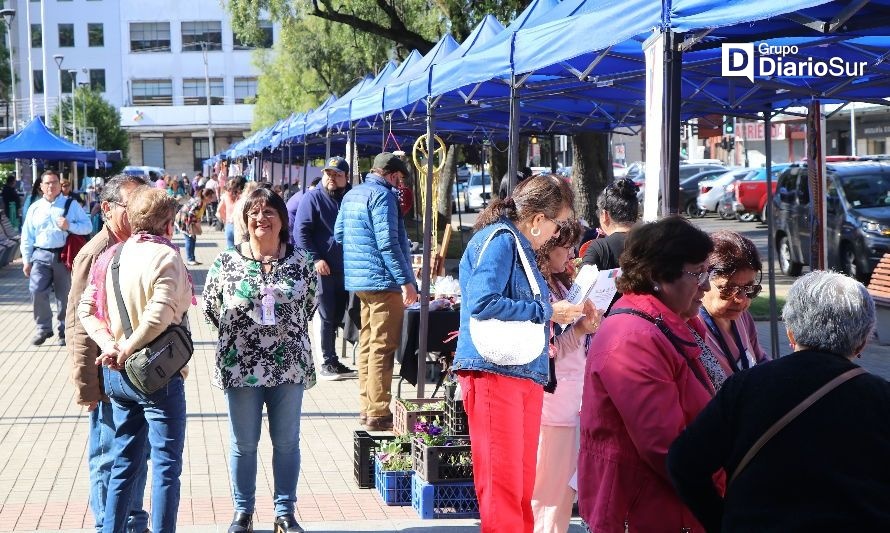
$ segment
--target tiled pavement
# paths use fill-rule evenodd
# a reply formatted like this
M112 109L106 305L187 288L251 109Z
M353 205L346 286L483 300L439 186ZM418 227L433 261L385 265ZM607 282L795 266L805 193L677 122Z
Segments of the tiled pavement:
M41 347L30 346L33 324L26 279L22 274L20 261L0 269L0 531L87 531L92 527L86 459L88 420L85 409L74 404L66 351L51 338ZM353 479L353 430L357 429L357 380L353 379L336 382L320 382L304 396L301 430L302 465L298 489L298 518L307 531L436 531L455 533L478 531L477 520L419 520L411 507L391 507L384 505L374 489L357 489ZM228 466L228 431L224 396L210 382L215 337L199 317L198 308L193 308L190 318L196 340L196 351L185 386L188 418L178 525L186 532L225 531L232 515ZM265 429L261 440L257 493L257 527L271 530L272 500L271 446ZM197 253L204 265L193 269L199 292L208 266L221 248L222 234L211 230L199 238ZM414 395L409 386L402 393ZM351 348L346 363L351 365Z
M87 531L92 527L85 453L88 423L85 409L74 405L66 352L54 344L55 337L36 349L28 343L33 330L26 279L21 274L19 262L0 269L0 531ZM352 431L359 428L356 422L357 387L355 379L338 382L322 382L305 394L301 427L302 466L298 490L298 515L307 531L437 531L447 533L478 531L477 520L419 520L410 507L386 507L373 490L358 489L353 480ZM190 318L196 335L196 352L186 384L188 420L179 522L182 532L225 531L232 514L228 468L228 431L223 393L210 385L214 339L194 308ZM265 435L261 442L258 480L257 527L271 529L272 492L271 445ZM220 249L221 233L210 231L198 239L198 259L205 264L194 271L199 288L208 265ZM890 377L890 348L871 346L861 361L873 371ZM760 338L766 341L768 326L759 323ZM581 531L576 519L571 531ZM406 396L414 393L406 387Z

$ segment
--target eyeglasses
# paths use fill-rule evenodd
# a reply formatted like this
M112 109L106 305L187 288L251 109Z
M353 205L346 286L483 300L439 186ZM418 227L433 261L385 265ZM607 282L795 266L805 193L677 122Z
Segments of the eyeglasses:
M754 299L759 295L763 288L761 284L755 284L753 285L734 285L716 286L722 299L726 300L743 295L750 299Z
M569 220L562 220L554 219L545 216L546 219L556 225L557 229L560 229L569 225L572 222Z
M701 286L705 285L708 281L711 275L711 271L706 269L706 270L699 272L680 271L683 273L691 276L697 279L697 285Z
M265 210L261 211L253 211L248 213L247 216L251 219L255 220L259 220L265 218L270 219L277 216L277 212L273 210Z
M125 209L127 208L127 204L116 201L112 201L110 202L120 207Z

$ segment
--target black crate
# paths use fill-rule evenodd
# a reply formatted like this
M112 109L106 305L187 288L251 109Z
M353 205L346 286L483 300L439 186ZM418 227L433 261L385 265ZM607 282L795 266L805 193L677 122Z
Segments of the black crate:
M456 391L457 385L454 381L445 385L445 403L446 407L445 412L444 428L447 434L454 435L469 435L469 428L467 415L464 407L464 403L461 397L456 397Z
M390 435L372 435L366 431L357 429L354 433L354 472L355 480L359 488L375 488L375 476L374 465L375 455L379 450L383 443L393 440L397 437ZM410 449L410 443L404 443L403 449L407 453Z
M472 463L466 464L452 464L458 457L471 458L471 448L468 435L448 437L457 442L466 442L467 444L432 446L426 444L422 438L415 438L412 443L412 461L415 473L420 478L429 483L435 483L445 481L465 481L473 479L473 470Z

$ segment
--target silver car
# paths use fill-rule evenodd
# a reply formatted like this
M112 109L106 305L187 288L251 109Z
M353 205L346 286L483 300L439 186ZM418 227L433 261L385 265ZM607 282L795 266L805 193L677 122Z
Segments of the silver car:
M485 208L488 204L492 195L492 187L491 176L485 173L483 181L483 174L473 173L470 177L463 191L464 197L464 205L465 211L470 212Z

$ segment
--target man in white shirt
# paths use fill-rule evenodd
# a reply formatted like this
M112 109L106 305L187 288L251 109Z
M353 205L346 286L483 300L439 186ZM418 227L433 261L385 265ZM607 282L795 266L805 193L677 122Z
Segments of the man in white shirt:
M50 291L54 293L57 305L58 335L58 345L65 345L65 315L71 282L71 273L60 259L60 253L70 233L88 236L92 230L92 223L78 202L71 202L65 215L67 198L61 194L61 180L54 170L47 170L42 174L40 186L43 196L30 206L23 223L21 235L21 250L24 276L30 278L29 287L32 297L33 312L37 330L32 340L32 345L40 345L53 335L52 311L50 304Z
M218 205L220 184L215 174L211 174L204 185L204 188L211 190L215 193L213 201L207 205L205 212L209 220L212 225L216 218L216 212Z

